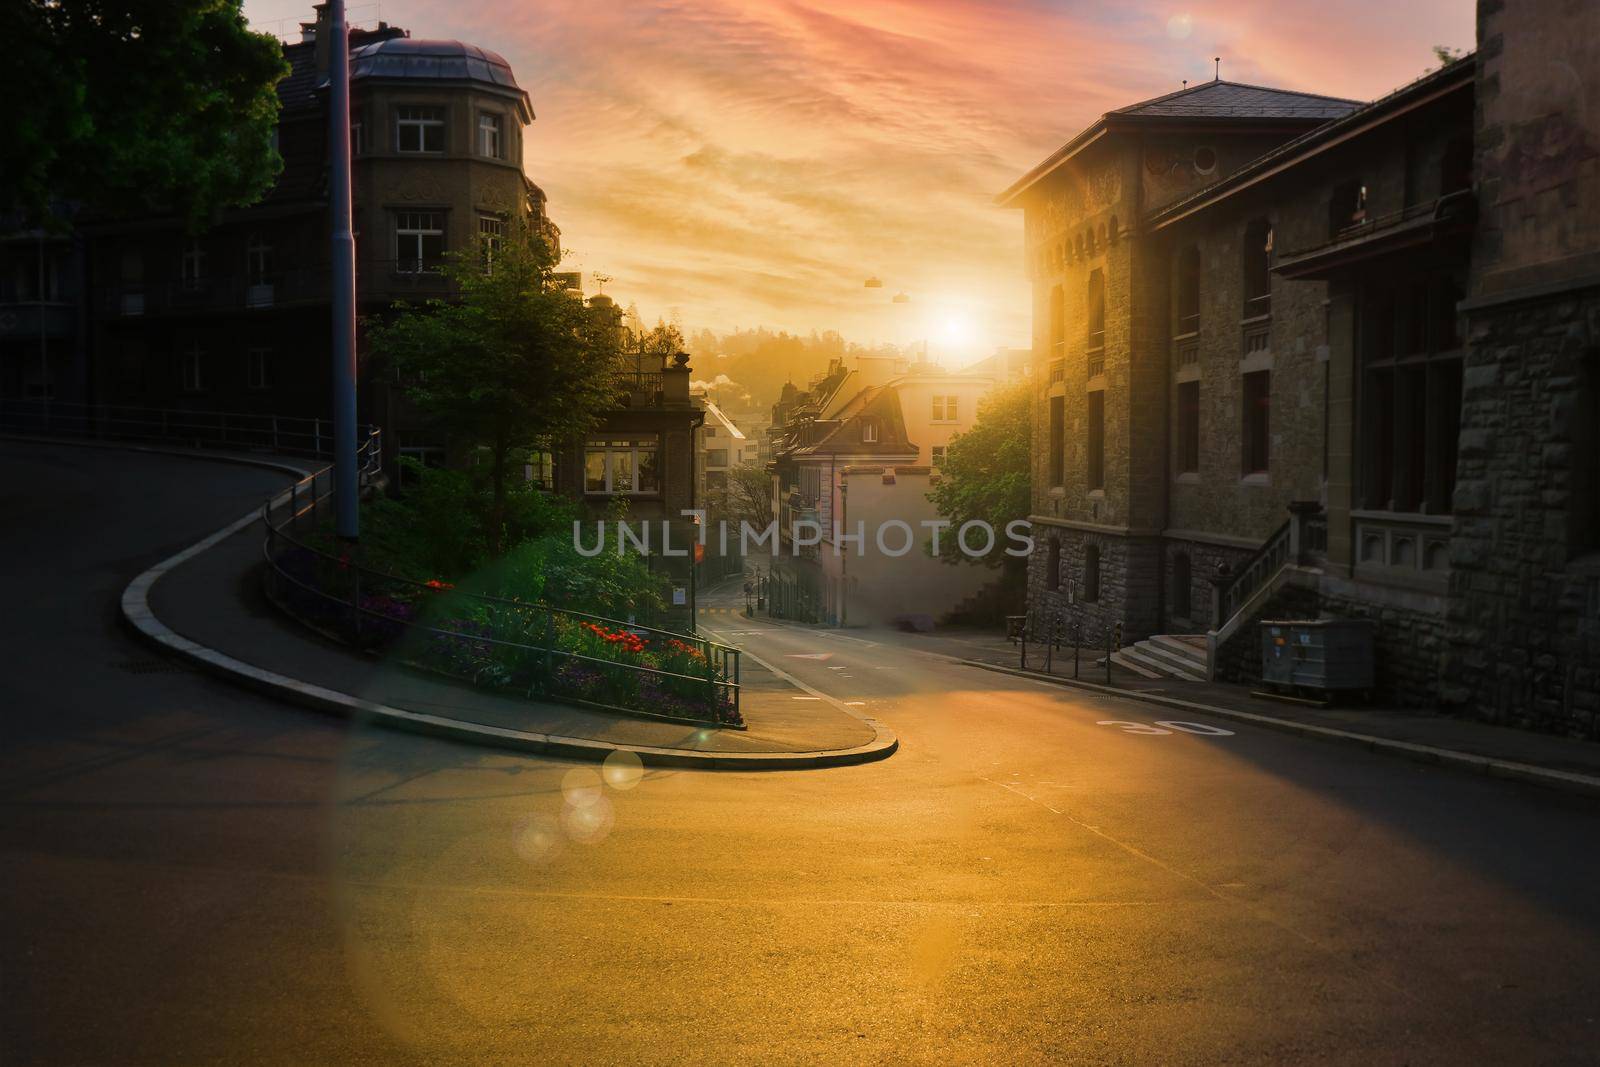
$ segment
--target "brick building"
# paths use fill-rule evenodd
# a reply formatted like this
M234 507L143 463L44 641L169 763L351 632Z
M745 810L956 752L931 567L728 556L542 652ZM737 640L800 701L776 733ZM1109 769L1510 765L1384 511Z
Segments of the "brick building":
M1593 730L1571 711L1592 700L1596 596L1574 539L1593 538L1594 416L1563 422L1560 412L1592 404L1596 315L1571 289L1592 284L1596 232L1560 218L1561 210L1594 217L1595 80L1591 8L1551 2L1544 21L1522 12L1512 27L1486 2L1484 48L1370 104L1216 81L1111 112L1001 194L1000 202L1023 210L1033 298L1036 454L1029 611L1078 618L1094 640L1120 624L1127 664L1159 673L1249 675L1256 652L1255 619L1287 613L1368 617L1379 624L1379 686L1388 698L1421 705L1445 698L1504 715L1524 698L1484 702L1485 683L1550 689L1544 716ZM1540 99L1504 92L1505 75L1558 43L1573 59ZM1557 294L1489 314L1491 296L1517 270ZM1514 680L1485 647L1515 635L1527 670ZM1524 189L1505 193L1507 158L1522 161ZM1173 656L1171 636L1189 634L1192 656ZM1447 661L1476 667L1450 670L1462 684L1440 689ZM1567 612L1552 616L1534 605L1544 595ZM1513 217L1522 243L1501 235ZM1517 129L1524 146L1503 146Z

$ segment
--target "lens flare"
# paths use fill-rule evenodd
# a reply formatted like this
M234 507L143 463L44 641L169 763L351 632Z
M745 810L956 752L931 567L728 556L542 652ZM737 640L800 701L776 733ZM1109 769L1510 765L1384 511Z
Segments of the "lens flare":
M564 841L561 824L552 816L541 813L532 813L519 820L513 830L513 846L518 855L527 862L537 864L549 862L560 850Z
M614 825L615 817L613 804L601 794L596 800L583 806L566 806L560 821L569 838L580 844L597 844L608 836Z
M581 767L569 770L562 778L562 792L566 802L570 807L581 808L591 806L603 798L603 784L600 774L592 768Z
M642 761L635 753L619 750L607 756L602 765L602 775L607 785L616 790L625 791L633 789L642 778L644 773Z

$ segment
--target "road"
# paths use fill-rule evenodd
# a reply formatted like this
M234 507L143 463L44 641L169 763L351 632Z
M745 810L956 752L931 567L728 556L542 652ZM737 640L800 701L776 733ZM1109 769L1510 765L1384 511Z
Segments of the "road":
M1600 1041L1600 806L1583 800L1219 721L1163 729L1156 709L968 668L921 650L915 637L854 631L842 636L721 616L718 626L753 653L897 732L902 749L885 762L823 771L743 774L651 770L631 788L594 787L594 766L520 757L349 726L170 667L116 625L116 594L143 567L244 512L280 479L261 471L169 457L0 443L7 587L4 752L0 756L5 1063L1213 1062L1594 1062Z

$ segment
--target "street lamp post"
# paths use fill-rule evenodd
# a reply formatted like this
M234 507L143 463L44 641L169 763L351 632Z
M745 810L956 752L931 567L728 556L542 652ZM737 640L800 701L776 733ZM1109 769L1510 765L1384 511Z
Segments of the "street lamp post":
M328 3L331 38L329 45L330 67L329 117L331 244L332 367L334 442L334 487L337 535L343 540L355 541L359 534L359 494L356 439L356 326L354 241L352 231L349 86L349 41L344 0L332 0Z

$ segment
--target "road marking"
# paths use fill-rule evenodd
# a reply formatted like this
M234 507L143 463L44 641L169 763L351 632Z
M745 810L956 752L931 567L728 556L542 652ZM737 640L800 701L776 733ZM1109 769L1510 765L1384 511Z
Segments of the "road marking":
M820 661L830 659L833 653L811 653L809 654L790 654L785 658L794 658Z
M864 701L849 701L844 703L848 706L863 706L867 703Z
M1201 736L1236 736L1236 732L1207 724L1184 721L1158 720L1153 725L1135 721L1121 720L1100 720L1095 724L1120 727L1123 733L1151 736L1158 735L1169 735L1175 731Z
M798 701L817 701L822 698L815 696L793 696L792 699Z

